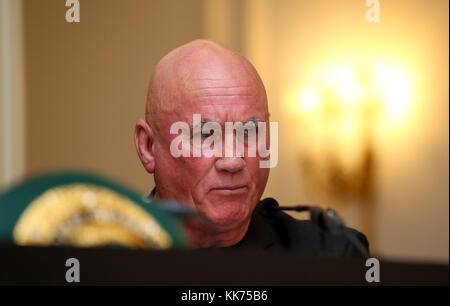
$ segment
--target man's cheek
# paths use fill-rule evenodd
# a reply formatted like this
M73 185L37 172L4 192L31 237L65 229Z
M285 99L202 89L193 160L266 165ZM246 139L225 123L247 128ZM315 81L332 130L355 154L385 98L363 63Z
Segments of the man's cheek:
M260 159L258 158L249 158L247 161L247 167L254 183L256 188L256 192L259 192L264 189L267 182L270 169L268 168L260 168Z
M259 163L260 159L256 157L248 157L247 159L246 157L246 162L247 168L250 173L252 176L253 177L258 177L262 169L259 167Z
M180 157L178 158L174 158L174 163L176 166L174 170L176 176L181 176L190 177L189 181L193 184L198 180L207 175L208 170L213 166L213 161L209 158Z

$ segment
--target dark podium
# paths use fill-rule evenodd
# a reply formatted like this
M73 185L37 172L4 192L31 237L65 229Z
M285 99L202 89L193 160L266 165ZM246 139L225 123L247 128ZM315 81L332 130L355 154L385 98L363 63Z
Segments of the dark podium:
M370 267L366 267L364 258L330 258L306 256L298 253L292 253L261 251L242 251L217 249L190 251L154 251L106 248L30 247L21 247L13 245L0 245L0 285L138 285L211 286L286 286L311 285L448 285L448 264L404 263L380 260L380 283L368 283L365 278L366 272ZM67 271L66 262L70 258L75 258L79 261L80 283L67 283L65 277Z

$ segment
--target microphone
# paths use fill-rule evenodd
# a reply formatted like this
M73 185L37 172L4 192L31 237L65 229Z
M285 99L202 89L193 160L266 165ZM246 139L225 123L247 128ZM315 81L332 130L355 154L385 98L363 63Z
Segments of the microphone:
M343 234L349 241L358 251L364 258L369 258L369 254L367 249L363 245L359 239L345 226L345 222L339 215L336 211L330 208L325 209L325 210L318 206L310 205L304 205L304 204L292 206L278 206L276 201L274 200L269 204L272 209L279 211L294 211L301 212L308 211L310 215L311 222L316 225L322 230L331 234L336 235Z

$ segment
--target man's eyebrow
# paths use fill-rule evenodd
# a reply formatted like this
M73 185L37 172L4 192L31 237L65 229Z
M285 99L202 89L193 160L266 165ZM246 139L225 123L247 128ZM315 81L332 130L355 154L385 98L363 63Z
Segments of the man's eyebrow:
M201 126L206 123L210 122L214 122L210 119L206 118L201 118ZM194 127L193 123L189 125L191 129L193 127Z
M264 122L264 121L254 116L251 117L247 119L247 120L243 122L244 124L250 122L256 123L260 122ZM201 125L202 127L205 123L212 122L216 122L208 118L201 118ZM190 124L190 128L194 127L194 125L192 124Z
M245 121L245 123L252 122L257 123L263 121L256 117L251 117Z

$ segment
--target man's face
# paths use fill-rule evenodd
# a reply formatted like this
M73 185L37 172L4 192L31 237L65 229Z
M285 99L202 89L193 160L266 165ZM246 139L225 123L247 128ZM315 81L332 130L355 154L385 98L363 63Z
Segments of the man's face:
M257 151L255 157L248 157L247 151L244 157L212 157L192 157L192 129L190 134L191 140L191 157L173 157L170 150L171 141L179 134L170 134L170 127L174 122L181 121L185 122L192 126L193 122L193 114L200 114L203 119L219 123L222 127L222 146L225 150L225 137L224 128L225 122L246 122L250 119L266 122L269 127L266 97L258 86L242 72L227 73L219 72L200 73L183 81L173 108L173 112L164 116L159 125L159 133L155 140L154 152L155 156L155 179L158 197L176 200L197 209L209 218L216 225L218 232L225 232L241 227L250 221L251 215L264 190L269 174L269 168L260 168L259 162L260 158ZM236 147L236 134L232 138ZM269 134L267 130L266 136L267 140Z

